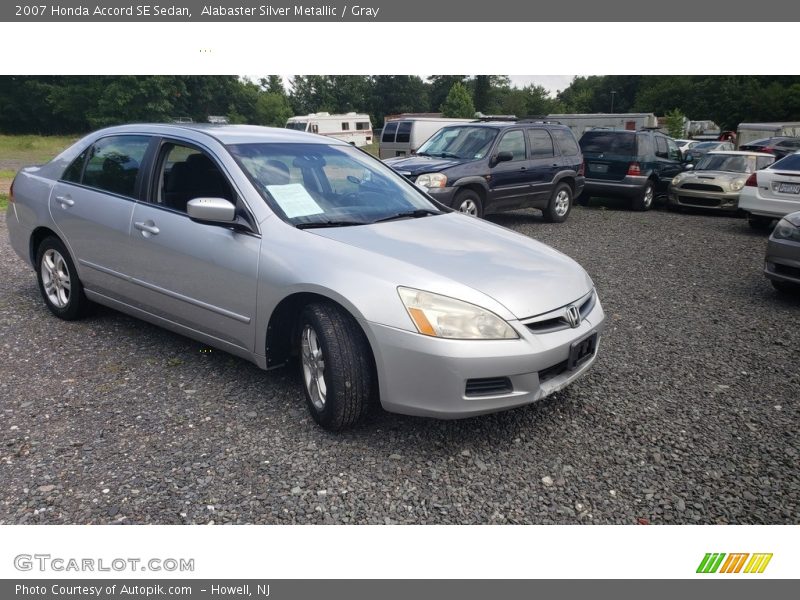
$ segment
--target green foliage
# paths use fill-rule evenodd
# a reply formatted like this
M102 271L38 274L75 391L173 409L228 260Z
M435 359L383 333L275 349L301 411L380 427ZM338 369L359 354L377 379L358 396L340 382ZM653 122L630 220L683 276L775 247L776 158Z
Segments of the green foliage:
M684 127L685 115L680 110L676 108L666 114L666 126L668 135L674 138L680 138L684 136Z
M469 118L474 116L475 112L475 108L470 94L466 87L460 82L456 82L451 88L441 107L442 116L453 118Z

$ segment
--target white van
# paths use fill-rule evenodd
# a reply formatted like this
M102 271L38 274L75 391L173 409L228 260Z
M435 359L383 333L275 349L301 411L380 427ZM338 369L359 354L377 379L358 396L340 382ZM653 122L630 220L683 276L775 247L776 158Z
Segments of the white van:
M285 127L290 129L318 134L336 138L359 147L371 144L373 136L371 121L369 115L352 112L332 115L326 111L302 116L289 117Z
M460 124L476 121L473 119L460 119L416 117L395 119L385 121L379 146L379 158L383 159L397 157L407 156L414 153L428 139L442 128L449 125Z

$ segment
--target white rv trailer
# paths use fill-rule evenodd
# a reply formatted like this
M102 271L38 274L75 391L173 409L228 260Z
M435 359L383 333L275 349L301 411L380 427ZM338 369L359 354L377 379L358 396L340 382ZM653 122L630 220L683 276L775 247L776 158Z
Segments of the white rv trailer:
M800 137L800 122L772 122L768 123L739 123L736 142L737 146L746 145L753 141L765 138L784 136L795 137Z
M556 121L571 128L578 140L585 131L596 128L623 129L635 131L646 128L658 128L658 119L654 113L585 113L581 114L553 114L547 115L546 120Z
M371 144L373 136L372 127L369 115L352 112L344 114L331 114L327 112L318 112L303 116L292 117L287 120L286 128L333 137L359 147Z

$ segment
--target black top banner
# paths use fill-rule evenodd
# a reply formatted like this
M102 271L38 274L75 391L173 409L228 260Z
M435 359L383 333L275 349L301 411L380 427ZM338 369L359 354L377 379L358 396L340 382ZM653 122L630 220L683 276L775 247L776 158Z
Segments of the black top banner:
M667 3L637 0L610 0L606 2L587 0L560 2L545 0L522 2L518 0L494 0L487 2L456 0L363 0L362 4L350 1L332 2L233 1L207 2L192 0L158 3L129 3L117 1L86 2L70 0L52 2L19 2L0 5L0 21L85 22L435 22L691 22L732 22L775 21L776 12L758 10L751 1L729 0L725 3L699 2L695 0L671 0ZM781 4L780 22L800 20L800 3ZM632 36L648 36L648 32L640 26L630 32ZM730 31L709 30L709 34L729 35Z

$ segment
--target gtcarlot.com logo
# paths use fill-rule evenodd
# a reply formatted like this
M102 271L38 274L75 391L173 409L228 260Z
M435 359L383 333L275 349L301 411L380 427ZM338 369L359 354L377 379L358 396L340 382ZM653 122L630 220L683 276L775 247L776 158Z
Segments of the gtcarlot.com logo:
M20 554L14 557L14 566L17 571L66 572L139 572L145 571L162 572L193 572L195 568L195 559L175 558L150 558L146 559L133 557L108 559L100 558L74 558L54 557L49 554Z
M706 553L696 570L697 573L705 573L734 574L743 573L758 574L763 573L773 556L773 553L756 553L752 554L746 553Z

